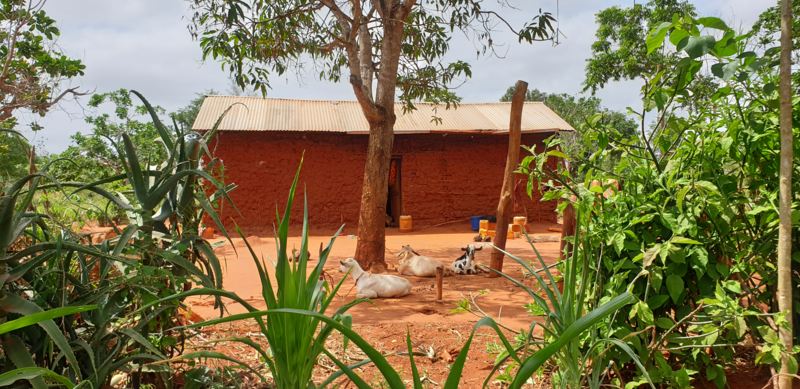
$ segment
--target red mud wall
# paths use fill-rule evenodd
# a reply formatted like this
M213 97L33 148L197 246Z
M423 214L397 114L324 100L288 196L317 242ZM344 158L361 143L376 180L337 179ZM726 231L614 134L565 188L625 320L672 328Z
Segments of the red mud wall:
M239 186L230 196L244 218L239 217L227 203L223 205L221 215L227 227L233 226L233 220L246 231L271 233L277 204L283 214L291 184L304 151L304 159L292 214L292 223L302 223L303 190L306 189L310 228L337 228L344 223L353 228L358 220L362 183L368 136L309 132L222 132L210 146L224 162L228 183L235 183ZM401 157L401 179L404 214L411 215L415 228L482 215L495 214L502 185L509 138L501 135L431 134L410 134L395 136L393 155ZM523 196L530 221L556 221L555 202L541 202L539 194L534 190L533 199ZM522 134L522 145L540 145L546 135L538 134ZM529 154L523 150L520 159Z

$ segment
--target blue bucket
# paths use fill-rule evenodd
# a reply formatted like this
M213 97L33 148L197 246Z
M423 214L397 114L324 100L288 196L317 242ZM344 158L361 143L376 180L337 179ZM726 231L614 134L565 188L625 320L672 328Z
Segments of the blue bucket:
M484 219L483 218L483 216L474 216L470 218L473 231L479 231L480 225L480 220Z

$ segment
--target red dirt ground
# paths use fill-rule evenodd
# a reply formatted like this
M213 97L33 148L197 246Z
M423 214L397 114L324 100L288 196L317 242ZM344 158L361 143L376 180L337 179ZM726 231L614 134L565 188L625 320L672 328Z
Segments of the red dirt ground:
M479 290L490 290L477 300L483 310L497 319L499 314L501 323L515 329L530 326L531 319L522 305L532 302L527 293L509 281L501 278L488 278L483 275L445 277L443 284L443 303L436 303L435 278L405 277L412 282L413 290L411 295L401 298L375 300L375 305L363 303L349 310L356 324L365 325L396 323L431 323L468 324L476 318L471 315L447 315L463 297ZM472 242L475 234L467 223L427 229L409 234L399 233L397 229L388 229L386 261L389 266L389 274L396 274L397 259L395 255L403 245L410 245L421 255L441 260L448 265L462 254L461 248ZM226 261L223 284L225 289L234 292L257 308L265 308L261 294L261 285L254 262L241 239L233 239L239 257L228 243L216 250L218 256ZM339 263L355 253L356 239L347 238L356 231L345 230L337 239L324 269L338 282L345 273L338 273ZM525 239L508 240L507 250L526 261L538 260ZM275 259L275 246L274 239L252 236L247 239L257 255L268 255ZM347 277L339 293L344 298L336 298L329 309L332 313L340 306L355 300L356 291L352 277ZM556 261L559 242L535 244L548 266ZM196 299L191 301L194 311L207 318L219 316L219 312L212 309L213 301ZM316 260L320 242L326 244L335 232L315 232L309 240L311 256ZM503 272L517 279L522 279L521 266L511 259L506 259ZM530 234L558 237L559 233L546 230L557 224L538 224L530 226ZM491 249L487 248L476 253L476 262L488 263ZM245 309L234 302L226 306L231 313L243 313ZM300 247L300 236L294 236L289 238L289 246ZM310 261L309 268L316 266L317 261ZM533 286L533 278L525 283Z

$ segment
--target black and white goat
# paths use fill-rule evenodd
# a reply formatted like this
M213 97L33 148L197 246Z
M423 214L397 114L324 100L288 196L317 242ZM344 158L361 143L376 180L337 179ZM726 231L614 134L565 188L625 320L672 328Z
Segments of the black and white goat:
M481 272L489 272L481 267L476 267L474 262L475 252L483 249L482 246L476 248L474 244L470 244L461 250L466 252L451 264L451 270L456 274L462 275L466 274L468 275L477 274Z

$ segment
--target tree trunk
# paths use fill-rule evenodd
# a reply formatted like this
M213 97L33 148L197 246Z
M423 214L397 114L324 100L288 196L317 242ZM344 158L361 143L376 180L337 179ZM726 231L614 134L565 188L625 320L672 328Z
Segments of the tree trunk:
M792 389L792 378L789 374L788 363L793 345L793 328L791 256L791 202L793 197L791 191L793 151L792 146L792 97L791 74L792 28L792 0L781 0L781 46L780 69L780 129L781 147L780 156L779 213L780 220L779 229L778 252L778 281L777 290L778 307L781 312L788 312L786 319L788 323L788 327L779 327L779 336L788 351L781 354L781 375L778 379L778 389Z
M493 270L502 271L504 254L497 249L505 250L509 222L513 207L513 200L516 171L519 164L519 153L521 138L521 116L528 84L523 81L517 81L512 101L509 130L509 147L502 190L496 217L497 223L495 231L494 246L498 248L492 251L490 265ZM491 278L499 277L499 273L491 272L487 276Z
M358 228L358 239L355 257L362 269L374 272L382 272L386 270L385 253L385 220L389 173L393 143L393 127L395 120L393 109L388 115L384 114L384 121L376 124L371 124L365 168Z

